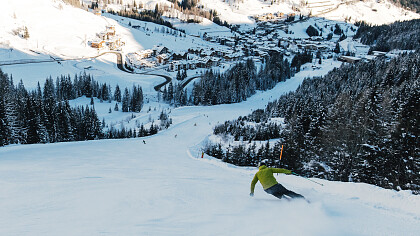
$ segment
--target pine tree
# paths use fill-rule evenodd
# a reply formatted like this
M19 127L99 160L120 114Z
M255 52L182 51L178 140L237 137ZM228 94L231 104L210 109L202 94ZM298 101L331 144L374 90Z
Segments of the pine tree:
M130 95L128 90L126 87L124 93L122 100L122 111L124 112L128 112L129 110Z
M121 102L121 93L120 89L118 85L117 84L115 89L114 96L114 100L118 101L116 102Z

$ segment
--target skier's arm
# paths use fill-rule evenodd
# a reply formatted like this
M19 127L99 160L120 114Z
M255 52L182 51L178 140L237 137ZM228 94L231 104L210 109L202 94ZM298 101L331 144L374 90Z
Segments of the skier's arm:
M256 173L251 183L251 195L255 194L254 193L255 186L258 181L258 178Z
M286 169L280 168L271 168L272 172L275 173L279 173L290 174L293 172L291 171Z

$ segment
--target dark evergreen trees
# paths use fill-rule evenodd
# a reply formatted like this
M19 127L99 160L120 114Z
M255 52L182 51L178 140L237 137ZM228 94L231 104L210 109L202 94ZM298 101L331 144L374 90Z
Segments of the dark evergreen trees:
M258 71L253 61L249 60L237 64L223 74L210 70L204 73L201 80L197 83L194 83L192 93L189 100L194 105L210 105L236 103L243 101L254 94L256 90L265 90L273 88L278 82L284 81L292 76L292 72L289 63L287 59L283 59L283 55L276 53L272 53L267 59L262 68ZM185 91L181 91L181 89L177 87L176 91L178 95L172 98L169 90L165 98L165 90L163 95L166 100L170 101L171 98L178 99L182 99L182 103L177 100L174 103L184 104L187 100Z
M129 130L126 132L121 132L117 135L108 130L104 131L105 124L101 123L94 109L93 103L91 106L72 108L69 104L68 100L83 96L90 97L93 102L94 97L101 99L111 101L113 96L109 85L101 84L96 81L89 75L84 74L76 75L73 83L70 76L60 76L54 82L51 77L46 79L42 90L39 82L35 91L27 91L21 80L16 87L13 83L13 79L5 74L0 69L0 146L18 143L24 144L35 143L42 143L87 140L103 138L112 138L116 137L123 138L134 136L135 131ZM143 105L143 95L142 88L138 86L134 86L130 94L126 88L127 106L127 111L140 112ZM117 85L117 99L120 95L119 92L119 87ZM153 127L152 133L156 133L156 127ZM116 108L118 111L118 103L116 103Z
M217 143L206 148L206 152L215 153L223 160L239 165L253 165L263 158L268 159L274 165L278 165L279 144L284 145L282 166L293 169L309 176L314 176L333 180L363 182L394 189L410 189L419 194L420 189L420 149L418 143L420 143L420 69L420 51L389 60L383 59L355 65L346 65L332 71L324 77L305 80L296 91L282 96L276 101L268 104L265 110L258 110L247 116L215 127L214 134L229 135L235 140L250 141L242 146L220 151ZM276 138L281 140L268 148L258 147L244 153L258 140L269 140ZM284 117L285 124L284 128L276 128L276 122L270 122L271 118Z
M309 35L307 36L319 36L319 33L317 29L311 25L306 29L306 33Z
M386 51L386 52L394 49L409 50L414 50L419 49L420 45L420 19L415 19L413 20L400 22L396 22L390 25L372 26L363 22L358 23L359 27L354 38L359 38L362 43L367 45L371 45L371 50Z

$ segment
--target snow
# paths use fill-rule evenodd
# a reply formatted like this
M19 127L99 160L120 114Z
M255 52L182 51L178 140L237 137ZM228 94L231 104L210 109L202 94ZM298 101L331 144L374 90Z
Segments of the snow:
M275 176L285 187L306 196L311 202L279 200L265 193L258 183L254 198L249 197L250 183L257 169L252 167L236 167L205 155L201 158L201 148L211 135L215 125L247 115L254 110L264 108L267 103L290 91L294 91L306 77L323 75L342 63L325 58L319 69L313 70L308 63L292 78L265 92L260 91L243 103L203 107L197 106L175 108L158 101L153 87L164 81L162 77L124 73L116 68L114 55L105 55L95 59L88 58L99 53L84 44L85 38L90 39L113 23L126 44L122 53L132 53L151 48L156 44L171 45L172 50L184 50L192 45L211 46L208 42L189 36L182 38L156 32L148 32L127 27L129 22L117 16L98 16L82 10L72 8L57 0L22 1L2 0L1 5L6 14L0 15L0 62L15 60L50 59L50 56L78 59L68 61L37 64L2 66L2 70L13 75L15 82L22 79L27 88L35 88L39 80L42 84L48 76L72 75L85 71L93 75L97 81L122 88L141 85L145 96L145 104L141 112L132 114L113 111L116 102L93 100L100 120L105 119L107 123L131 128L156 120L161 111L166 111L174 122L171 126L155 135L144 138L28 145L12 145L0 148L0 235L229 235L417 235L420 230L420 197L405 191L393 191L366 184L337 182L313 179L325 185L320 186L298 176L282 175ZM229 4L219 1L201 0L208 7L215 7L229 22L252 22L248 15L271 11L277 7L257 0L245 0L233 10ZM173 21L191 34L223 30L211 22L189 25ZM296 37L303 34L308 25L323 20L316 18L292 27ZM14 28L28 26L30 38L25 40L11 33ZM90 104L90 98L82 97L70 102L72 106ZM343 48L356 48L362 45L346 40L340 43ZM158 25L130 20L132 24L146 25L153 31ZM148 1L150 7L154 7L154 1Z
M236 1L234 0L202 0L201 3L206 9L215 9L219 14L221 19L226 21L231 24L251 24L255 22L251 17L264 14L281 12L285 14L293 13L307 15L311 12L315 16L324 17L331 20L342 21L349 20L350 22L363 21L373 24L385 24L394 22L400 20L400 21L412 19L420 18L419 14L405 10L396 6L389 1L385 0L379 1L372 0L360 1L352 1L330 0L322 1L316 0L306 1L307 4L302 5L302 1L293 0L283 1L278 1L273 4L269 1L249 0ZM300 8L300 11L293 11L294 7Z
M259 92L243 103L205 107L184 107L172 109L170 116L175 123L167 130L146 138L28 145L14 145L0 148L0 235L222 235L277 235L282 234L305 235L416 235L420 229L420 197L405 191L396 192L365 184L334 182L318 179L324 186L317 185L301 177L282 175L275 176L285 187L302 194L311 200L311 204L301 201L283 201L266 194L258 183L254 198L249 197L250 182L257 168L239 168L207 156L201 159L200 143L210 135L215 124L249 114L252 109L263 108L270 99L297 88L306 76L321 74L338 65L324 62L324 69L313 71L306 67L293 78L277 85L274 89L266 92Z

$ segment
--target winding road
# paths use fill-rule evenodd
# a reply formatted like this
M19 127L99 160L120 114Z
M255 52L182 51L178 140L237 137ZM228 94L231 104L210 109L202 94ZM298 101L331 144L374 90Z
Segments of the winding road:
M162 83L155 86L154 89L159 92L161 88L172 81L172 77L168 76L169 75L155 74L151 74L150 72L138 73L129 70L124 67L123 57L122 53L113 51L109 51L111 52L104 52L98 55L90 57L76 58L67 59L61 58L57 58L51 57L51 59L40 60L32 59L17 60L0 62L0 66L15 65L24 64L47 63L55 62L59 63L63 61L73 61L86 60L95 59L102 56L106 54L115 54L117 57L117 68L124 72L134 74L150 75L159 76L165 78L165 82ZM188 82L184 83L182 88L184 88Z

